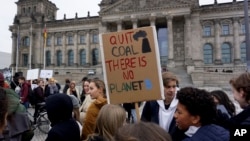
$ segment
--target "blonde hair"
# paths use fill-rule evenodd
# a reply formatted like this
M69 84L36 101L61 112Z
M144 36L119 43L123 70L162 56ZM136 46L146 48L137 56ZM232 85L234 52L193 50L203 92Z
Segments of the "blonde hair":
M120 141L172 141L170 134L158 125L154 123L150 122L137 122L139 123L132 124L128 124L120 128L119 128L114 137L115 140Z
M115 133L118 129L119 128L123 126L125 122L126 118L126 113L124 109L121 106L117 105L107 104L103 106L98 114L98 116L96 122L96 127L95 129L96 133L97 133L102 136L106 139L111 140L113 140L113 137Z

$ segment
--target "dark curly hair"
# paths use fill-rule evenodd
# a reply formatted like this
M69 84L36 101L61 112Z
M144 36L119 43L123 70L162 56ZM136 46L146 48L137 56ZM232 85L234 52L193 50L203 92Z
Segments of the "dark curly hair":
M230 116L234 116L235 114L236 109L234 104L233 103L229 98L225 92L221 90L215 90L211 92L211 95L215 97L219 102L219 104L220 104L224 105L226 109L230 115Z
M178 99L180 104L184 105L189 113L192 115L196 116L200 116L200 122L202 126L209 124L211 124L216 115L216 106L213 100L213 98L208 91L199 89L197 88L187 87L180 89L177 93L177 99Z

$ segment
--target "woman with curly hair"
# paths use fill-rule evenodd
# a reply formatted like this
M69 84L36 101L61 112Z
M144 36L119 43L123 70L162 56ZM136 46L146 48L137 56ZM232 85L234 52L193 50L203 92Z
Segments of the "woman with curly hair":
M214 101L216 105L217 110L221 112L223 114L224 114L229 118L234 116L235 114L235 106L231 100L230 100L228 96L224 91L220 90L215 90L211 92L212 97L213 95Z
M181 90L177 92L177 98L179 101L178 106L177 104L177 109L174 116L176 120L176 124L178 128L185 131L184 133L183 140L186 141L193 140L212 141L216 141L214 140L221 141L229 141L229 132L223 128L219 126L212 124L213 121L216 115L216 107L212 97L210 93L204 90L201 90L197 88L188 87L180 89Z

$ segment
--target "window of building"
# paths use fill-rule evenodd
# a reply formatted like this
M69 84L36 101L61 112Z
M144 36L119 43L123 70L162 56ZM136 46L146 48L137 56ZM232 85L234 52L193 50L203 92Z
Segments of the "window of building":
M26 11L25 12L25 8L22 9L23 13L24 15Z
M46 66L50 66L51 64L51 55L50 51L46 51Z
M31 13L31 7L28 7L28 13Z
M245 24L243 22L241 25L241 33L244 34L246 33Z
M68 66L73 66L74 62L74 54L73 50L69 50L68 53Z
M98 40L98 34L93 34L92 39L93 37L92 42L94 43L98 43L99 38Z
M26 67L28 66L28 54L23 54L23 66Z
M205 44L203 48L204 62L204 64L212 64L213 62L213 50L211 45L209 44Z
M85 36L84 35L80 35L80 44L85 44Z
M231 49L229 44L227 43L223 43L221 48L222 58L222 62L226 64L229 63L231 63Z
M203 31L203 35L206 36L211 36L211 26L204 26Z
M97 50L96 48L92 50L92 63L93 65L97 65L98 63L99 55L98 48Z
M222 34L225 35L229 35L230 33L230 26L227 24L223 24L222 27Z
M74 36L70 35L68 37L68 45L73 45L73 37Z
M48 37L46 40L46 46L51 46L51 37Z
M33 12L36 13L36 6L33 7Z
M168 56L168 41L167 34L168 36L168 31L166 27L160 27L162 28L157 28L157 36L159 48L160 60L161 65L163 66L167 64Z
M241 61L244 63L246 63L246 43L245 42L241 43L241 47L240 45L241 51Z
M61 46L62 44L62 37L60 36L56 38L56 45Z
M83 48L80 52L80 65L83 66L86 64L86 52Z
M62 52L60 50L56 52L58 53L56 54L57 58L57 66L61 66L62 64Z
M24 37L23 42L23 46L28 47L30 44L30 38L28 37Z

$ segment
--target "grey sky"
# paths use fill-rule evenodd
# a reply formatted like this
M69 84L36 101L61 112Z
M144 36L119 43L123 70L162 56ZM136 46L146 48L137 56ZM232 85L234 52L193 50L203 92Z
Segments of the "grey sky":
M98 4L99 4L101 0L49 0L51 1L56 4L56 5L59 9L57 13L57 19L62 19L64 14L66 14L66 18L72 18L74 17L76 12L78 13L78 17L83 17L87 16L87 12L90 11L90 16L98 15L99 8ZM12 44L11 33L8 29L9 29L9 25L13 25L13 19L16 13L16 9L17 9L15 2L19 1L17 0L4 0L1 2L2 6L0 10L0 15L1 19L0 24L0 32L1 30L0 37L1 44L0 49L0 51L5 52L11 53ZM200 0L201 5L214 3L214 0ZM233 0L218 0L219 3L229 2ZM241 0L236 0L239 1L243 1Z

